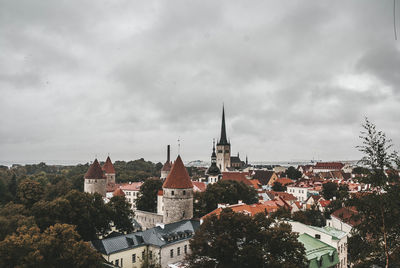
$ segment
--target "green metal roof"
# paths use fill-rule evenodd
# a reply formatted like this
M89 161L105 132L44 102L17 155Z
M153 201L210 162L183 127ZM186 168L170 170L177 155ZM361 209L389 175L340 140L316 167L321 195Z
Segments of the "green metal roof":
M340 230L332 227L327 226L323 227L308 226L311 227L311 228L329 235L332 236L333 239L339 240L342 238L346 236L346 232Z
M304 233L304 234L299 235L298 239L304 246L306 250L306 257L309 262L309 268L321 268L330 267L335 265L339 263L338 254L335 248L309 235Z

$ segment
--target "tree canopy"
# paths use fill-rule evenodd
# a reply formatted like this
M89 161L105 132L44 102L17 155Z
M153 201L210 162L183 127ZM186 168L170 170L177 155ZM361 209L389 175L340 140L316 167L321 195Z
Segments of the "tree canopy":
M162 181L159 179L149 179L144 182L140 188L139 195L137 199L136 200L136 208L139 210L147 211L152 212L156 212L157 210L157 195L158 191L162 189Z
M258 202L258 197L257 193L253 188L248 186L241 182L228 180L224 181L220 181L216 183L208 185L205 192L199 193L195 193L194 198L194 213L195 217L200 217L208 213L217 208L218 204L222 203L227 204L236 204L240 200L247 204L252 204Z
M360 222L352 229L352 235L349 239L349 250L352 263L357 267L383 266L387 268L400 266L400 259L398 258L400 250L400 223L398 219L400 218L400 191L398 175L387 175L388 173L395 174L399 174L394 170L396 165L398 169L399 158L397 152L393 151L391 140L386 137L385 133L377 130L375 125L366 118L360 137L363 144L357 147L364 155L360 162L368 168L367 175L358 179L362 182L370 184L372 188L358 197L348 201L356 208L358 213L354 218Z
M30 268L39 267L48 268L61 267L102 267L102 256L90 247L89 243L81 241L79 236L72 225L62 224L57 224L48 228L44 232L40 232L39 228L34 226L30 227L25 226L19 227L15 233L6 237L0 244L0 266L5 268L22 267Z
M224 209L219 216L213 215L206 218L190 242L190 246L192 251L188 258L190 267L197 268L215 267L219 268L242 267L270 267L274 268L283 267L289 268L293 267L307 267L304 247L297 239L298 235L291 232L291 226L280 222L273 224L273 220L269 218L263 213L258 214L253 217L240 213L235 213L230 209Z

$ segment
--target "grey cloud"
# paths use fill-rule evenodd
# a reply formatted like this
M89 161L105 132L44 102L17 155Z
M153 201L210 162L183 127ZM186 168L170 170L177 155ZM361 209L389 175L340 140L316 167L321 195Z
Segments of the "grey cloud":
M209 159L211 139L218 136L222 102L226 105L228 129L234 152L247 153L251 160L285 160L317 157L327 159L348 159L360 157L354 148L363 117L368 116L395 138L399 135L393 127L399 123L399 96L394 93L398 88L399 45L393 39L390 16L392 12L390 3L373 1L320 2L288 1L167 1L105 1L65 1L0 1L0 90L4 98L0 99L0 125L1 160L17 159L72 159L88 161L95 155L110 153L113 159L129 159L143 157L156 161L163 161L165 145L171 143L175 149L178 136L183 140L182 153L185 160ZM355 81L351 86L348 81L337 83L338 78L349 76ZM368 83L356 82L367 78L372 81Z

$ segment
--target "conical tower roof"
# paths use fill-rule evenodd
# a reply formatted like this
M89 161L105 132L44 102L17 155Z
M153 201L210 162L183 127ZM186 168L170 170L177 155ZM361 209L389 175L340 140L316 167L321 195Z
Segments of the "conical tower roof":
M84 177L86 179L105 179L105 177L103 173L103 171L97 159L96 158L89 168Z
M171 170L168 175L162 187L164 188L177 189L184 189L193 188L193 185L190 178L188 173L184 165L180 156L178 155L177 159L176 160L172 166Z
M115 170L111 160L109 156L108 156L105 163L102 168L103 169L105 173L110 174L115 174Z

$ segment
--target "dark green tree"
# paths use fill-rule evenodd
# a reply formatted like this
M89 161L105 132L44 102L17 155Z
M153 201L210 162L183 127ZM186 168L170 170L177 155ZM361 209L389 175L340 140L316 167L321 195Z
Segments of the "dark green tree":
M19 267L33 268L40 267L46 268L59 267L94 267L102 267L102 256L94 250L87 242L80 241L80 238L73 226L64 224L57 224L50 227L41 233L38 227L29 227L24 226L19 228L16 233L9 236L4 240L0 242L0 267L8 268Z
M286 191L287 187L282 185L282 184L278 182L274 182L273 187L272 185L272 189L273 191L282 192Z
M274 268L283 267L289 268L293 267L307 267L304 247L297 239L297 234L291 232L290 225L283 223L272 224L274 220L268 219L264 213L257 214L254 218L241 213L235 213L230 209L224 209L219 216L213 215L207 217L190 242L190 246L192 251L188 258L190 267L200 268L201 267L216 267L220 268L237 267L270 267Z
M144 182L140 188L139 195L137 199L136 200L136 206L138 210L140 210L152 212L156 212L157 208L157 195L158 191L162 189L162 181L158 179L149 179Z
M337 193L338 187L336 183L332 182L327 182L322 185L322 196L327 200L331 200L333 197L337 195Z
M110 202L107 203L107 205L110 209L111 214L111 218L115 225L118 230L122 232L126 232L128 233L133 231L132 218L133 220L134 215L133 211L131 209L131 205L127 201L125 197L123 196L115 196L111 198Z
M19 184L17 190L17 196L19 201L23 204L29 208L30 207L36 202L40 200L43 196L44 190L43 186L38 182L30 179L26 179Z
M351 199L349 202L356 207L358 214L354 218L360 222L353 229L352 237L349 240L349 249L352 263L357 267L363 267L375 265L388 267L400 267L400 262L396 255L400 250L400 223L398 219L400 218L400 189L397 178L392 176L387 176L386 171L394 172L394 165L398 164L399 157L397 153L392 150L392 143L382 131L378 131L373 123L366 119L360 137L363 144L357 147L364 155L360 162L370 170L367 175L358 179L362 182L371 184L372 188L358 198Z
M237 204L239 200L240 200L247 204L252 204L258 202L258 195L254 188L248 186L241 182L228 180L224 181L221 181L207 186L207 188L205 192L194 195L194 217L200 217L208 213L217 208L218 204L222 203L227 204Z
M287 177L293 180L297 180L302 177L302 173L298 170L292 166L290 166L286 171L285 173Z

